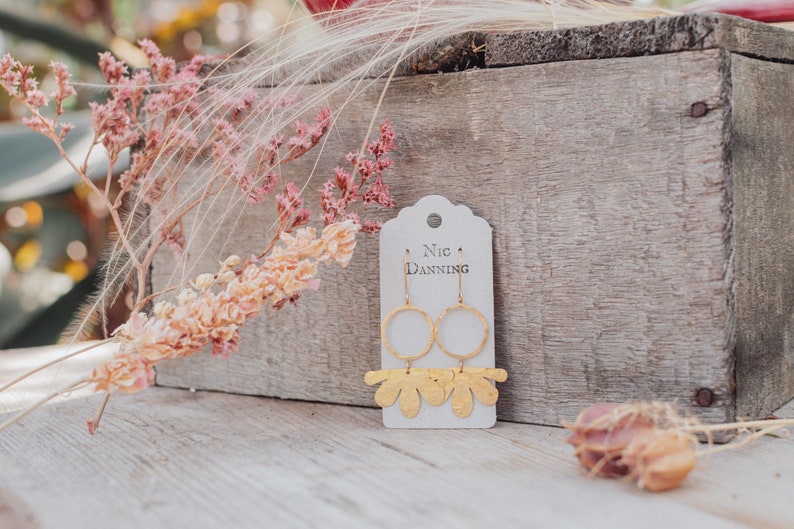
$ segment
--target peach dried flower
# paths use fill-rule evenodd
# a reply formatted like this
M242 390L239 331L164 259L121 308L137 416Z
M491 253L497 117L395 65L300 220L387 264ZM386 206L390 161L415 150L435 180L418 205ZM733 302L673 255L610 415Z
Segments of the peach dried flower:
M222 272L231 271L241 263L241 258L237 255L229 255L224 261L220 263L221 267L220 271Z
M193 286L196 290L201 291L207 290L209 288L215 283L215 278L213 274L205 273L199 275L191 282L191 286Z
M360 229L360 225L350 220L329 224L323 231L321 237L325 244L326 253L321 260L326 261L329 257L342 267L346 267L350 261L356 244L356 235Z
M652 491L663 491L672 489L678 486L695 466L696 456L691 435L680 431L672 430L647 430L637 434L625 450L622 459L623 463L631 469L630 477L636 480L639 487Z
M109 391L116 389L124 393L134 393L146 388L153 383L155 374L151 364L143 360L139 355L131 354L121 354L94 369L91 379L96 385L96 391Z

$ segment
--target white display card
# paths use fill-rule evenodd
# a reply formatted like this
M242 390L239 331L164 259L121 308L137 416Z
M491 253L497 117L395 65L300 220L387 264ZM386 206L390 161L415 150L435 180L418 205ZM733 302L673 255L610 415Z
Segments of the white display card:
M457 309L448 313L438 325L438 336L445 349L461 356L474 352L482 343L487 330L487 337L480 353L462 362L465 373L487 373L482 368L494 368L494 319L493 296L492 229L484 219L475 216L467 206L453 204L444 197L433 195L422 198L413 206L401 210L396 218L384 223L380 237L380 267L381 323L393 309L406 305L406 278L410 304L426 312L434 326L444 310L459 303L459 263L462 259L460 286L464 304L476 310ZM474 397L470 415L462 417L454 409L448 384L443 404L432 405L422 396L418 413L410 419L400 408L400 398L416 400L417 390L404 390L393 404L383 408L384 426L391 428L489 428L496 422L495 404L487 405L478 400L476 392L458 388L458 401L467 392ZM456 377L460 368L460 361L445 354L433 338L433 330L426 317L416 310L402 310L393 315L382 330L392 348L406 357L419 353L433 340L432 347L424 356L411 361L410 368L420 374L424 368L432 369L437 379L439 371ZM393 355L382 341L382 370L406 370L406 361ZM493 386L493 380L479 379L476 383L487 392ZM491 374L502 370L488 369L487 374Z

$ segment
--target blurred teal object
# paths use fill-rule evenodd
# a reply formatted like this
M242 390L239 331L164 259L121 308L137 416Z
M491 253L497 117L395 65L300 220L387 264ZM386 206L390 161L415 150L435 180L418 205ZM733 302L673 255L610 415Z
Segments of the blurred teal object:
M68 163L62 159L56 148L50 140L20 124L0 125L0 153L3 162L0 166L0 203L13 202L60 192L70 189L79 181L79 177ZM65 150L72 160L79 164L83 161L94 140L90 111L75 111L69 113L64 121L71 122L75 127L64 141ZM94 180L103 179L107 173L107 159L103 148L100 144L93 150L88 166L88 176ZM129 163L129 153L125 152L114 167L114 171L122 171Z
M16 35L21 38L34 40L40 42L60 51L67 53L88 65L97 68L97 62L98 54L106 50L107 46L89 38L77 30L65 27L63 19L53 19L43 18L40 13L32 10L27 6L19 5L23 3L18 0L12 8L0 7L0 30Z
M0 348L52 344L70 320L80 302L94 287L96 276L92 271L107 236L104 216L93 212L88 202L79 198L74 189L80 178L63 158L50 140L20 124L0 125L0 209ZM74 124L75 128L64 141L64 148L72 160L81 166L94 141L90 111L69 113L66 120ZM94 148L88 161L88 177L103 182L108 172L108 162L101 144ZM31 203L39 212L37 221L18 224L9 220L12 209L19 215ZM72 242L89 251L78 264L70 260L68 246ZM112 170L115 175L124 170L130 160L127 152ZM29 266L22 266L22 256L26 246L35 249L32 257L28 255ZM83 274L70 273L66 264L82 266Z

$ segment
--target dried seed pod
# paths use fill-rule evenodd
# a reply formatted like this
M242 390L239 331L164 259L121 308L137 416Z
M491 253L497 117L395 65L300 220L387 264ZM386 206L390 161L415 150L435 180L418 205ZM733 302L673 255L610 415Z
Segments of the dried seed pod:
M622 461L623 452L639 432L653 429L655 425L653 419L643 414L640 408L635 409L623 404L598 404L585 409L579 415L573 424L563 423L572 433L567 442L575 446L575 454L581 465L589 470L591 474L606 477L626 476L633 470Z
M623 453L621 462L631 469L630 477L636 480L639 487L652 491L662 491L669 490L678 486L695 466L696 458L692 435L681 431L651 429L637 433Z

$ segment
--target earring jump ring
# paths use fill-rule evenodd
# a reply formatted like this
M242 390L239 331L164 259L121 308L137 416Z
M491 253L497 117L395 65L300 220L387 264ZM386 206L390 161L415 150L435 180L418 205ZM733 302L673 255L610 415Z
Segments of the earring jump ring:
M411 304L407 304L396 307L389 312L383 321L381 327L381 338L382 342L389 352L396 357L407 362L415 360L427 354L431 349L435 340L435 330L432 320L426 311L420 308ZM424 317L430 329L430 335L427 343L424 349L419 353L412 355L404 355L397 352L391 345L386 336L386 331L389 322L393 316L404 311L410 311L417 312Z
M438 316L433 329L434 337L436 342L443 353L462 362L467 359L474 357L482 351L488 339L489 333L489 327L486 319L477 309L463 303L459 303L446 309ZM483 337L481 342L477 348L469 354L463 355L454 354L445 347L441 340L439 331L442 320L451 312L456 310L464 310L469 312L478 317L483 325Z

